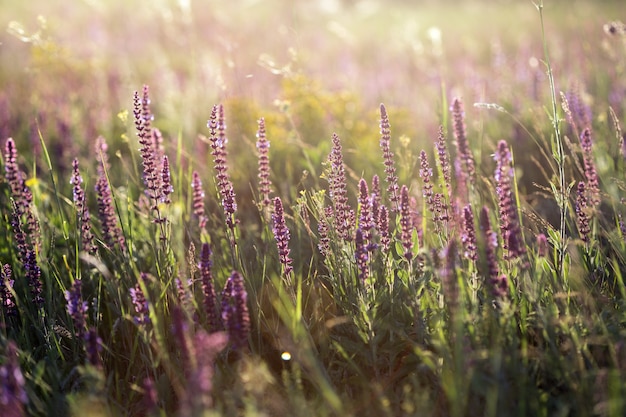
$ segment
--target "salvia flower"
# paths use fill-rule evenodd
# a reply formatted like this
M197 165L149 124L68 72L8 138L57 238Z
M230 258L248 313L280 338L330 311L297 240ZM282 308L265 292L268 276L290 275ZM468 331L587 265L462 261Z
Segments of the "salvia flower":
M9 340L5 349L4 356L6 359L5 363L0 366L0 410L3 410L3 417L21 417L26 415L25 409L28 399L25 387L25 379L19 365L17 344L12 340Z
M144 85L143 95L142 99L136 90L134 96L134 107L133 111L139 144L141 145L140 152L143 168L143 180L146 188L145 193L147 197L151 200L153 205L152 209L157 210L156 204L161 193L161 179L158 171L157 156L154 147L153 135L151 126L152 116L149 107L149 98L148 87Z
M101 367L102 363L100 356L102 349L102 340L99 336L96 328L90 327L85 336L85 345L87 356L87 360L90 365L99 368Z
M73 186L73 200L77 214L78 222L81 234L81 238L83 249L91 254L95 254L97 248L94 242L94 237L91 231L90 214L89 210L86 204L86 200L84 191L81 185L83 181L79 169L79 163L77 158L74 158L72 165L73 169L72 175L70 182Z
M374 250L376 246L373 240L372 232L375 226L375 223L373 215L373 200L369 193L367 183L364 179L360 179L359 184L359 195L358 199L359 205L359 218L358 227L361 231L362 237L367 247L370 252Z
M226 144L227 140L225 132L224 110L222 105L214 105L207 125L210 134L209 138L211 150L211 154L214 159L214 166L216 173L216 179L218 191L221 197L221 201L225 216L225 220L227 225L231 230L235 228L237 222L235 215L237 208L234 189L228 173Z
M192 180L191 184L192 190L192 202L193 214L197 217L200 229L204 229L208 220L205 211L205 204L204 202L205 194L200 176L197 171L193 171L192 176Z
M585 182L580 181L578 185L576 202L575 206L575 210L577 217L577 224L580 237L586 243L590 243L591 226L590 228L591 217L589 213L589 202L587 198Z
M323 257L327 257L330 253L330 238L329 234L330 230L329 223L333 217L333 208L329 206L324 208L324 215L318 222L318 248Z
M168 157L166 155L162 157L161 180L161 193L159 197L160 201L166 204L171 203L170 195L172 194L174 190L171 181L170 166Z
M131 301L134 307L135 311L134 322L141 325L150 323L148 301L147 301L139 283L136 283L135 287L128 289L131 297ZM141 278L143 281L146 277L144 273L141 273L142 277Z
M328 159L330 163L329 188L329 194L334 207L335 228L340 237L347 241L352 240L352 232L354 223L353 219L354 215L348 203L347 190L347 183L341 143L338 135L333 132L332 139L332 147Z
M382 248L385 253L389 252L391 242L389 230L389 212L386 206L382 205L378 211L377 225L377 229L379 234L379 241Z
M469 180L473 180L475 173L475 166L474 161L466 134L465 117L462 101L458 98L454 98L451 109L453 120L453 133L456 141L457 151L457 158L461 163L461 170Z
M444 132L443 126L440 125L438 131L438 138L436 142L436 146L438 159L441 171L445 185L448 191L448 195L451 195L451 168L449 160L448 152Z
M82 339L85 332L88 303L83 300L81 288L82 284L81 280L76 279L69 290L65 291L65 298L67 302L67 309L68 313L72 319L76 336L80 339Z
M1 311L7 316L15 316L17 312L15 301L12 290L14 284L14 280L12 277L12 270L10 264L4 264L0 271L0 299Z
M388 186L387 190L391 204L392 211L398 211L400 206L400 201L399 188L394 159L394 155L390 147L391 134L389 121L387 112L384 104L380 104L380 134L381 132L380 147L383 154L383 158L385 169L386 179Z
M469 259L475 261L478 259L477 253L476 234L474 223L474 216L470 205L466 205L463 209L462 228L461 241L463 244L465 250L464 255Z
M363 284L369 276L368 259L368 249L362 232L360 228L357 228L356 232L355 241L355 257L358 273L358 277Z
M113 203L113 197L109 182L103 170L99 175L95 185L96 197L98 209L98 215L101 225L104 242L111 248L117 244L122 250L125 246L125 238L119 225L118 220Z
M591 135L591 131L589 128L585 128L580 139L583 155L585 175L587 181L586 190L588 194L588 199L591 206L596 207L600 202L600 198L599 181L595 164L593 158L592 148L593 144Z
M228 279L222 294L222 318L226 328L232 348L237 351L243 349L247 344L248 337L250 330L250 321L247 303L247 294L242 275L234 270Z
M212 406L213 374L214 376L215 361L219 353L227 346L229 338L227 334L223 332L218 332L209 334L201 330L195 333L192 342L193 349L196 360L195 367L191 371L189 376L187 389L180 408L191 411L191 415L200 415L203 412ZM182 412L181 415L189 415Z
M400 204L400 224L401 228L400 233L400 239L405 252L404 251L404 256L407 260L411 260L413 255L412 251L413 245L412 234L413 228L408 189L405 185L403 185L400 192L401 199Z
M219 303L218 305L214 284L214 279L212 273L211 249L209 243L203 243L201 251L201 257L199 267L201 277L202 287L204 298L204 304L209 332L219 331L223 328L219 311Z
M510 151L506 142L502 140L498 144L496 153L494 157L496 161L496 170L494 175L496 183L496 192L498 199L498 203L500 219L500 226L503 242L503 247L507 252L506 259L512 259L521 257L526 251L522 238L521 229L513 187L513 176L512 157Z
M433 190L433 186L430 180L433 174L428 159L426 152L423 149L420 153L420 169L419 173L423 183L423 195L426 205L431 212L434 213L434 205Z
M491 291L491 295L496 302L499 302L506 298L508 293L508 281L505 275L500 274L497 259L496 250L498 245L497 234L492 230L489 218L489 209L485 206L482 207L479 220L482 235L485 242L485 255L487 267L487 283Z
M289 247L290 233L286 225L285 221L283 205L279 197L274 197L274 210L272 214L272 222L273 224L272 229L276 242L279 256L279 260L283 268L283 274L287 276L293 271L292 260L289 255L290 251Z
M271 203L270 197L271 189L270 172L269 155L268 157L270 144L266 137L265 122L264 117L258 120L257 140L256 145L258 152L258 190L261 200L262 207L268 207Z

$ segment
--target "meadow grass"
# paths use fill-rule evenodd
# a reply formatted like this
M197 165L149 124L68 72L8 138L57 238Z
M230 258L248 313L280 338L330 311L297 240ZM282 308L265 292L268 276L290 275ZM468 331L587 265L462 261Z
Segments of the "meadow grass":
M29 70L21 72L3 63L0 207L0 415L189 416L425 416L622 416L626 411L626 289L624 281L626 246L623 120L626 116L626 27L620 22L602 19L615 4L576 3L586 21L558 20L560 31L551 31L556 3L509 7L535 31L506 38L496 37L511 20L496 21L488 48L471 39L463 41L455 6L424 6L424 23L440 9L451 17L446 28L425 27L421 20L401 19L412 7L400 1L384 19L375 17L382 3L368 2L318 9L301 3L273 14L259 2L237 2L208 14L198 13L197 4L160 2L148 7L134 22L162 40L160 53L140 35L106 50L101 63L89 59L92 45L75 46L64 27L49 29L44 18L35 32L16 22L8 23L11 40L6 47ZM275 23L279 34L323 17L338 43L301 28L298 51L282 41L254 49L269 36L263 32L247 50L234 45L255 33L254 20L263 17ZM92 2L67 13L96 8L101 12L89 21L96 37L106 35L125 5ZM161 59L163 73L152 72L147 64L123 68L125 53ZM466 15L494 13L483 4L469 1L460 6ZM205 23L226 35L200 48ZM252 55L265 72L246 76ZM146 22L156 15L172 26L156 27ZM382 38L391 23L400 22L390 40ZM380 61L368 48L391 55ZM412 101L409 96L423 90L425 97ZM259 13L255 16L232 14L237 10ZM459 37L456 44L440 33Z

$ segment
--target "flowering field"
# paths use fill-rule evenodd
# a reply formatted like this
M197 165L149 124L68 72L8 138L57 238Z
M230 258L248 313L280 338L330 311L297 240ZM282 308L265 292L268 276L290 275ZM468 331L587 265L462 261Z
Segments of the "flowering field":
M89 0L70 5L44 1L1 3L0 73L0 416L623 416L626 412L626 181L626 134L626 24L621 1L463 2L240 0L236 1L160 0L144 4L136 0Z

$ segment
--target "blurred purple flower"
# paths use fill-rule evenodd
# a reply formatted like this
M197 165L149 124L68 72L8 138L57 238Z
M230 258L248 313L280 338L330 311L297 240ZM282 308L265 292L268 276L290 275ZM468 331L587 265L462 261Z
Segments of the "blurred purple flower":
M413 256L412 250L413 246L412 233L413 229L412 218L410 210L408 188L404 185L403 185L400 192L401 199L400 204L400 238L404 251L404 257L410 261Z
M206 216L205 209L205 204L204 202L205 194L200 177L197 171L193 171L191 184L192 190L192 206L194 215L198 218L199 226L202 229L204 229L208 220Z
M328 158L330 163L329 186L329 195L333 204L334 208L335 228L339 236L346 241L352 240L352 230L354 226L353 219L354 215L348 203L346 176L341 143L338 135L333 132L332 139L332 148Z
M76 336L80 339L84 337L86 326L86 320L88 308L88 303L83 300L81 289L82 284L81 280L76 279L69 290L65 291L65 298L67 302L67 309L68 313L72 319Z
M121 249L125 249L125 241L124 236L118 224L118 220L113 203L112 192L107 178L103 169L96 182L95 187L98 210L98 215L101 225L104 242L112 249L117 243Z
M203 243L201 251L201 257L199 266L202 284L202 287L204 299L204 304L207 320L208 331L213 332L218 331L223 329L223 325L221 319L214 284L214 279L212 273L211 249L209 243Z
M151 323L150 322L148 302L139 283L137 283L134 287L129 289L132 304L133 304L135 311L134 322L140 325L147 324ZM141 280L145 282L147 276L145 273L141 273Z
M599 180L595 164L593 160L593 153L592 148L593 144L591 135L591 131L589 128L585 128L580 138L583 155L585 176L587 181L586 190L590 207L597 207L600 202L600 197Z
M85 344L87 356L87 360L90 365L99 368L102 366L102 361L100 357L100 354L102 350L102 340L99 336L96 328L91 327L88 331L85 336Z
M482 234L485 244L485 256L488 270L487 283L491 291L491 294L496 302L503 300L508 295L508 281L506 276L500 274L496 255L496 249L498 245L497 234L492 230L489 218L489 209L485 206L482 207L479 221Z
M91 254L95 254L97 250L97 247L94 242L94 237L91 231L91 219L89 210L86 204L86 200L84 191L81 185L83 181L79 171L79 163L77 158L74 158L72 165L73 171L70 182L73 186L73 200L77 215L77 220L81 233L82 249Z
M462 101L458 98L454 98L451 109L453 120L453 131L456 142L457 152L457 161L459 161L459 165L460 170L468 180L473 181L475 174L475 166L474 161L466 134L465 115ZM465 188L467 189L466 183Z
M12 270L10 264L3 264L0 273L0 303L2 310L6 316L15 316L17 312L15 301L12 291L14 283L14 279L12 277Z
M537 250L537 255L540 257L547 257L549 248L547 237L543 233L539 233L536 238Z
M247 344L248 337L250 330L250 321L247 303L247 294L242 275L234 270L228 279L222 294L222 318L225 325L230 343L233 349L240 352Z
M9 340L5 349L4 356L6 359L5 363L0 367L0 409L3 417L22 417L26 415L25 406L28 402L28 397L25 388L25 380L19 365L18 356L18 349L16 344L13 340Z
M463 209L462 227L461 240L465 249L464 256L471 260L475 262L478 258L477 251L477 244L475 227L474 222L474 216L470 205L466 205Z

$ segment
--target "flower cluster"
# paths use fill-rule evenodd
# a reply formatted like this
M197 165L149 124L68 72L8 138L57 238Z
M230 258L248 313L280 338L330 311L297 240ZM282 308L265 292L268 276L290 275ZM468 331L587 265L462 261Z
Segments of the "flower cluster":
M391 134L388 116L385 106L381 103L380 108L380 130L381 136L380 143L380 147L383 153L383 157L385 169L386 179L388 186L387 190L389 195L389 200L391 203L392 211L399 211L400 207L400 203L399 188L394 159L394 155L390 147Z
M208 220L205 211L205 204L204 202L205 194L200 176L197 171L194 170L192 174L191 189L192 187L192 205L193 213L198 220L199 228L204 229Z
M374 230L375 226L374 214L375 200L369 193L367 183L362 177L359 182L359 195L358 199L359 205L359 218L358 227L361 231L363 240L369 253L376 249L376 245L373 240L373 235L372 231Z
M237 208L234 189L228 173L226 144L227 140L225 133L224 109L222 105L214 105L212 109L210 118L207 124L210 134L209 138L211 150L211 154L214 159L214 166L216 173L217 187L222 199L221 201L225 216L226 225L233 231L237 223L235 216Z
M579 233L582 240L586 243L590 243L590 237L591 229L590 225L591 221L591 217L589 213L590 205L587 195L587 188L584 181L578 182L575 210L577 218L577 224Z
M270 197L271 190L270 171L269 156L268 156L270 144L266 137L265 124L264 118L260 118L258 122L257 140L256 145L258 152L258 177L259 181L258 185L258 189L261 200L261 205L264 207L268 207L271 203Z
M583 153L584 171L587 182L586 187L585 187L588 194L589 205L596 208L600 202L600 196L599 181L595 164L593 158L592 147L593 145L590 128L585 128L580 138L581 145Z
M507 250L506 259L520 258L526 251L523 242L520 223L512 183L513 176L512 157L508 147L505 141L499 141L495 155L496 165L495 177L500 219L500 226L503 242L503 248Z
M453 133L456 141L457 153L457 161L459 161L460 166L460 170L467 179L471 181L475 175L475 166L474 159L471 152L466 134L465 117L462 101L458 98L454 98L451 109L453 120Z
M76 279L69 290L65 291L65 298L67 302L67 309L68 313L72 319L76 336L80 339L84 337L86 325L86 319L88 307L88 303L83 300L81 288L82 284L81 280Z
M474 216L470 205L466 205L463 209L462 226L461 241L463 245L465 250L464 255L469 259L475 261L478 259L477 250L477 246L476 233L474 223Z
M18 348L14 341L9 340L3 356L7 358L6 362L0 366L0 410L4 410L3 416L8 417L18 417L25 416L25 406L28 401L27 393L25 388L26 382L19 365L18 356Z
M367 245L362 232L360 228L357 228L355 238L355 258L358 271L358 277L363 284L369 276L368 259L369 261L368 250Z
M112 249L117 244L121 249L125 249L125 239L121 229L118 224L118 220L113 203L113 197L110 185L107 176L108 167L107 150L106 142L100 137L96 142L96 152L98 156L99 162L97 171L98 175L95 186L97 204L98 208L98 215L101 225L104 242Z
M284 210L282 203L279 197L274 197L274 210L272 213L272 222L273 224L272 229L276 242L279 256L279 260L283 268L283 272L284 276L288 276L293 271L292 260L289 255L290 251L289 247L290 233L285 223Z
M81 237L83 248L85 251L91 254L95 254L97 250L97 247L94 242L94 237L91 231L91 219L89 210L86 204L86 200L84 191L81 185L83 181L79 169L79 163L77 158L74 158L72 165L73 169L72 175L70 182L73 186L73 200L76 210L78 223L81 233Z
M412 233L413 229L413 223L410 208L408 188L403 184L400 193L401 198L400 203L400 221L401 231L400 238L404 251L404 257L409 261L412 259L413 255L412 251L413 247Z
M330 164L329 185L329 194L334 206L335 228L340 237L347 241L352 240L352 233L354 222L354 213L351 209L348 203L346 174L344 165L342 148L339 137L335 132L332 136L332 148L328 158Z
M207 320L207 325L210 333L211 332L222 330L223 327L219 313L219 307L217 300L214 284L214 279L212 273L211 251L209 243L203 243L201 251L199 267L204 298L204 304Z
M153 205L151 210L158 210L157 203L160 199L161 195L161 179L157 162L157 157L153 135L153 130L151 126L153 118L150 108L149 89L147 85L144 84L142 98L135 90L133 102L133 111L138 140L141 146L140 151L143 167L143 178L146 188L145 193Z
M226 283L221 297L222 315L222 319L229 337L230 344L234 350L238 351L244 348L247 344L248 337L250 330L250 321L247 303L247 294L242 276L238 271L233 271Z
M136 315L134 316L134 320L137 324L141 325L150 323L149 311L148 302L139 283L137 283L134 287L129 289L129 292L131 297L131 301L134 307ZM140 273L140 279L145 282L148 276L144 273Z
M448 195L451 195L451 169L448 154L447 146L445 138L443 126L440 125L438 129L438 138L436 142L436 146L438 159L444 183L448 191Z
M488 272L488 283L492 296L496 302L499 302L506 298L508 293L508 281L505 275L500 274L496 254L496 249L498 245L497 234L492 230L489 218L489 210L485 205L481 211L479 220L482 233L485 243L485 255Z
M423 149L420 153L420 169L419 173L423 183L423 195L426 205L431 213L434 213L434 205L433 190L433 186L430 180L433 174L432 170L430 166L426 152Z

